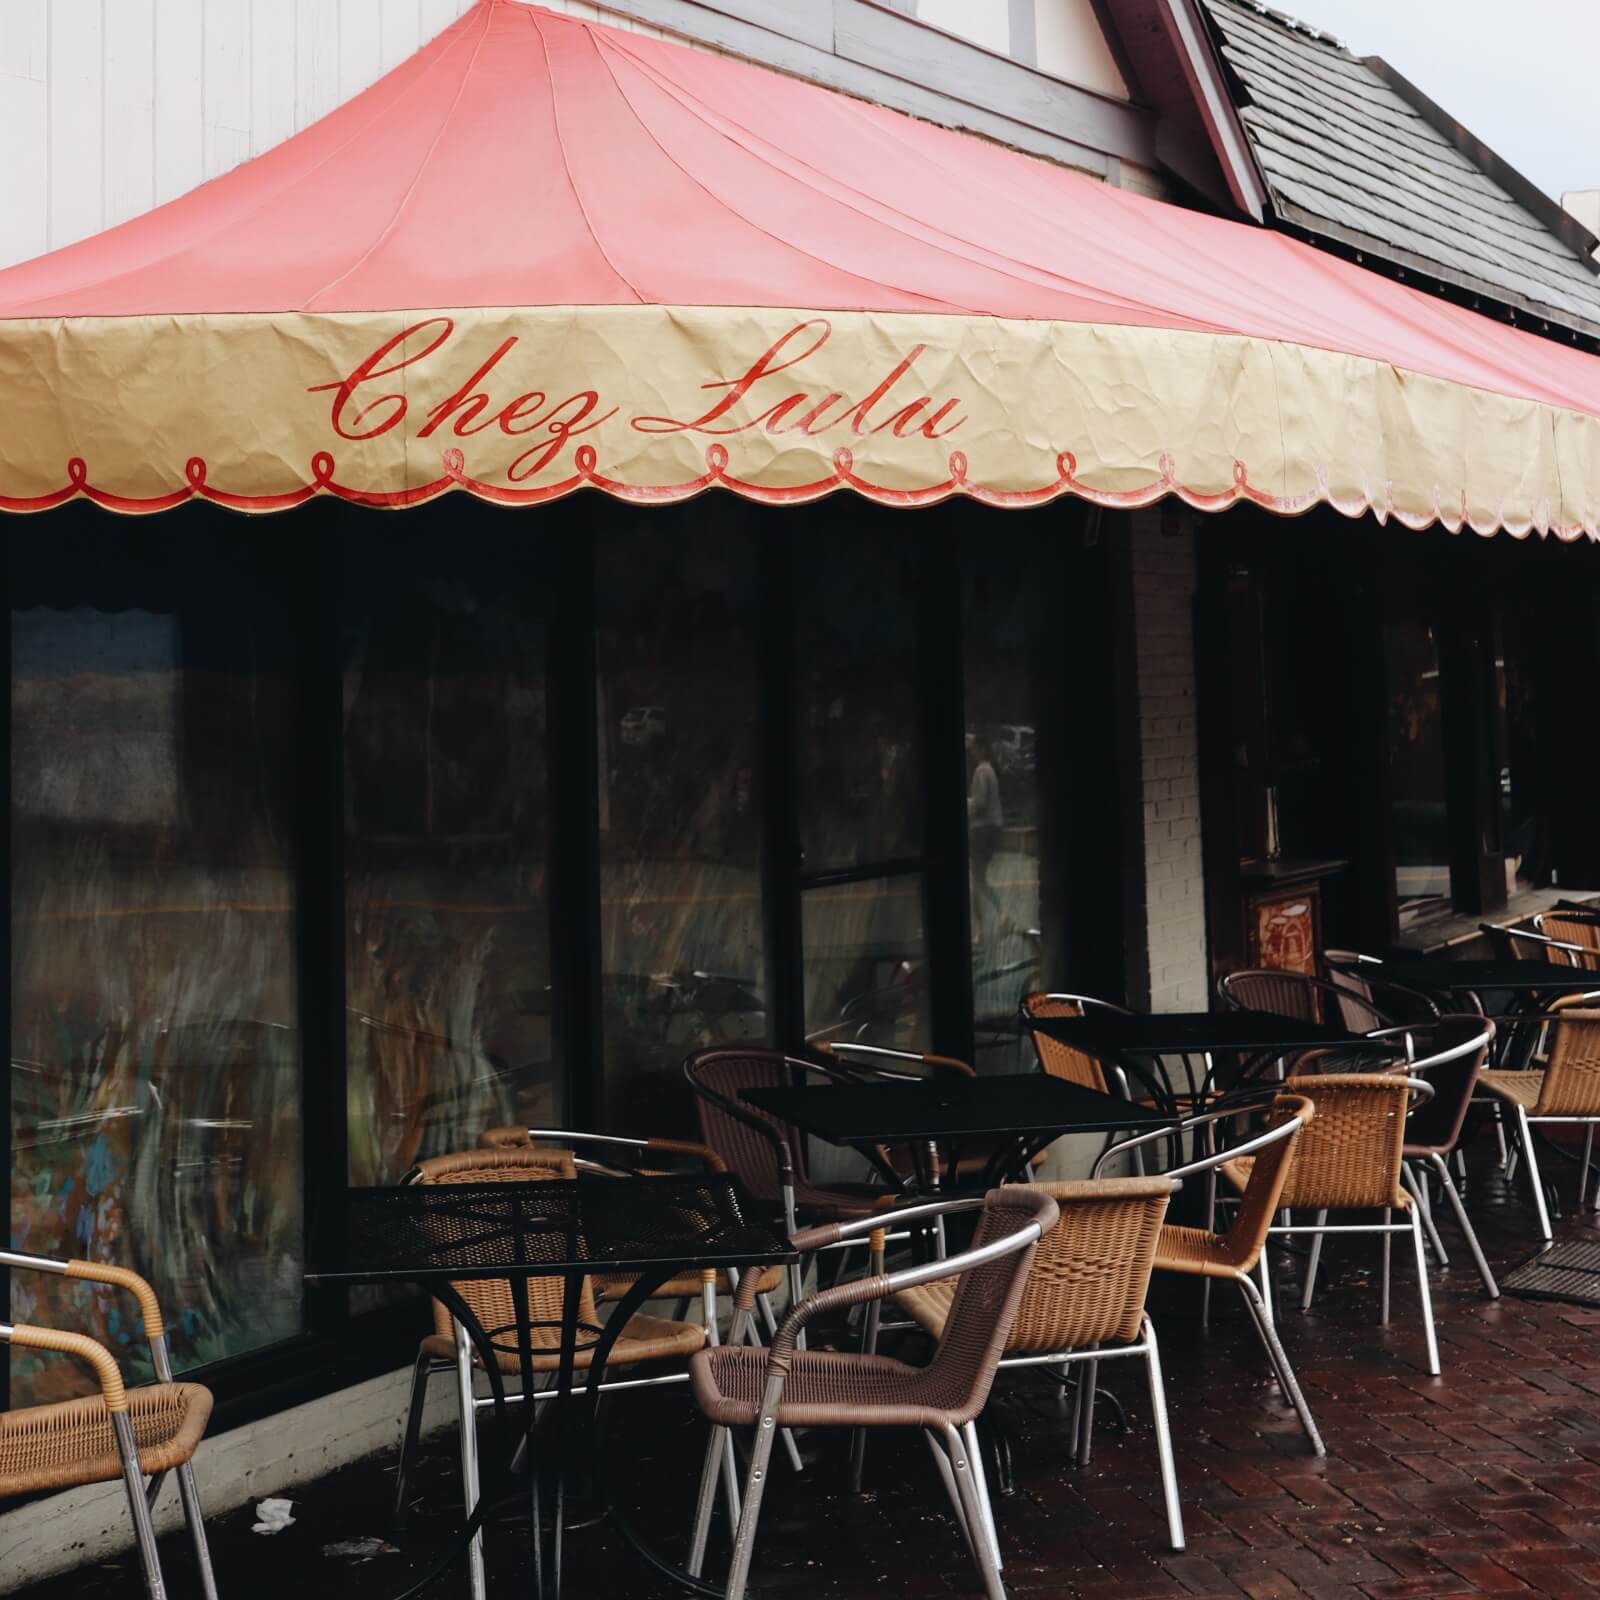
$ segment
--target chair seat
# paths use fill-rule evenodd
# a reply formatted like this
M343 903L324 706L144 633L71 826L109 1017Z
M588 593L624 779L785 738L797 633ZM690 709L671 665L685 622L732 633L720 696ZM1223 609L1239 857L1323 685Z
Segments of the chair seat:
M1489 1070L1479 1073L1478 1084L1496 1096L1530 1113L1535 1111L1542 1092L1545 1074L1542 1070L1519 1071Z
M1194 1276L1218 1278L1235 1278L1255 1265L1254 1260L1241 1264L1232 1256L1228 1238L1205 1228L1165 1223L1161 1230L1156 1248L1155 1269Z
M596 1273L590 1277L597 1300L614 1302L621 1299L636 1281L636 1275L628 1273ZM700 1272L690 1270L663 1283L651 1298L657 1299L699 1299L702 1286ZM773 1293L783 1283L783 1270L777 1267L761 1268L756 1293ZM731 1282L725 1270L717 1272L717 1292L720 1299L732 1294Z
M0 1498L117 1480L123 1475L110 1414L101 1395L0 1413ZM142 1471L148 1475L176 1468L191 1460L203 1437L212 1407L211 1392L199 1385L180 1383L131 1388L126 1392Z
M970 1372L951 1371L950 1364L917 1368L884 1356L798 1349L789 1357L789 1370L777 1416L777 1425L797 1427L860 1426L929 1427L964 1426L977 1412L967 1401L972 1388ZM690 1362L691 1385L698 1406L714 1425L734 1427L753 1426L758 1419L769 1357L767 1350L727 1346L699 1351Z
M608 1357L607 1368L692 1355L705 1344L705 1330L696 1324L674 1322L638 1314L630 1319ZM540 1374L559 1370L560 1328L538 1327L532 1330L532 1369ZM422 1340L422 1352L437 1360L454 1361L454 1345L450 1337L433 1333ZM502 1373L515 1375L521 1372L520 1357L513 1349L496 1349L497 1363ZM574 1366L579 1372L589 1367L592 1351L581 1347L575 1352Z
M1394 1195L1386 1200L1368 1201L1340 1198L1321 1198L1314 1194L1309 1196L1296 1189L1296 1173L1292 1168L1279 1203L1283 1208L1374 1209L1381 1207L1409 1209L1412 1202L1408 1191L1397 1186ZM1242 1193L1247 1186L1255 1157L1245 1156L1225 1162L1218 1169L1231 1185Z

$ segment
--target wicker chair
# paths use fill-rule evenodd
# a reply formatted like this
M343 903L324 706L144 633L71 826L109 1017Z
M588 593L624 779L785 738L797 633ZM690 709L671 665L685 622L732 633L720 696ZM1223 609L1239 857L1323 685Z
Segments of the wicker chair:
M75 1260L56 1260L0 1250L0 1266L63 1276L125 1290L137 1299L158 1382L128 1389L113 1355L100 1343L74 1332L0 1322L0 1343L77 1358L92 1368L101 1390L96 1396L0 1413L0 1499L121 1479L125 1489L149 1600L163 1600L165 1589L150 1515L166 1473L175 1471L184 1514L192 1538L206 1600L216 1600L216 1589L192 1459L203 1437L213 1404L210 1392L199 1385L174 1382L160 1306L148 1282L127 1269Z
M1101 1092L1111 1092L1103 1065L1096 1057L1041 1033L1032 1033L1038 1064L1048 1075ZM1073 994L1034 992L1023 996L1020 1005L1022 1026L1026 1030L1031 1021L1042 1018L1079 1018L1091 1010L1101 1010L1127 1016L1126 1008L1093 997ZM1115 1091L1127 1097L1129 1088L1123 1076Z
M1600 915L1593 911L1558 910L1538 914L1532 920L1535 931L1587 955L1587 959L1575 959L1571 964L1600 969Z
M1339 1018L1350 1032L1368 1031L1375 1026L1369 1018L1381 1014L1396 1023L1424 1023L1438 1017L1440 1008L1426 995L1392 979L1382 959L1355 951L1324 949L1320 960L1327 982L1341 992L1335 1001Z
M397 1515L404 1518L407 1466L415 1452L428 1376L446 1368L455 1370L465 1511L470 1515L480 1496L475 1417L481 1404L474 1396L473 1373L477 1358L464 1332L438 1300L433 1301L435 1332L422 1340L413 1377L412 1397L397 1486ZM427 1184L476 1184L564 1179L576 1177L576 1165L569 1151L526 1148L494 1148L444 1155L420 1162L406 1181ZM708 1327L638 1315L632 1317L612 1348L607 1370L690 1356L716 1337L715 1301L711 1301ZM532 1277L526 1284L532 1369L537 1376L557 1373L565 1286L559 1278ZM519 1320L510 1283L503 1279L462 1281L451 1285L487 1331L514 1329ZM600 1326L592 1279L582 1279L577 1317L581 1330ZM485 1591L481 1532L469 1547L469 1582L474 1600L480 1600ZM520 1376L520 1351L497 1342L496 1357L502 1375ZM574 1370L579 1373L588 1367L592 1351L580 1344L574 1356ZM659 1383L686 1382L687 1371L645 1381ZM725 1464L730 1495L734 1494L732 1453ZM531 1405L554 1390L543 1390L521 1399Z
M1146 1365L1170 1539L1174 1550L1184 1549L1183 1527L1156 1337L1144 1304L1169 1198L1177 1183L1169 1176L1033 1184L1017 1187L1051 1198L1059 1209L1059 1221L1039 1244L999 1364L1003 1368L1085 1364L1077 1392L1074 1428L1078 1463L1088 1464L1099 1362L1122 1357L1142 1357ZM958 1289L954 1280L941 1279L900 1291L895 1302L935 1339L944 1339Z
M1432 1099L1412 1106L1403 1147L1403 1176L1420 1204L1422 1224L1441 1266L1448 1266L1448 1257L1434 1222L1425 1177L1417 1173L1417 1166L1426 1166L1439 1181L1465 1238L1488 1298L1499 1299L1499 1290L1450 1171L1449 1162L1455 1154L1465 1121L1487 1063L1495 1032L1494 1024L1480 1014L1460 1014L1440 1018L1434 1025L1410 1030L1409 1047L1426 1051L1402 1069L1413 1078L1427 1082L1434 1092Z
M1584 1125L1586 1133L1578 1193L1579 1209L1584 1206L1592 1157L1595 1124L1600 1123L1600 1012L1592 996L1576 995L1557 1000L1545 1018L1551 1040L1545 1067L1524 1071L1483 1071L1480 1084L1510 1108L1515 1118L1520 1152L1527 1168L1542 1236L1548 1242L1553 1234L1531 1130L1533 1124ZM1600 1210L1600 1191L1597 1187L1595 1205Z
M1339 1053L1333 1050L1302 1055L1284 1088L1314 1101L1315 1119L1302 1130L1293 1162L1279 1198L1281 1207L1316 1212L1316 1222L1270 1227L1269 1234L1312 1234L1313 1243L1301 1308L1308 1309L1329 1211L1382 1210L1383 1222L1337 1224L1340 1233L1376 1233L1384 1240L1380 1321L1389 1322L1389 1262L1391 1237L1397 1233L1412 1233L1430 1373L1438 1376L1440 1368L1419 1210L1401 1180L1407 1113L1414 1097L1432 1098L1432 1087L1419 1079L1388 1073L1316 1072L1322 1062L1339 1062ZM1246 1156L1225 1161L1219 1170L1241 1193L1248 1189L1254 1160ZM1273 1317L1273 1300L1263 1251L1264 1311ZM1396 1208L1408 1217L1404 1224L1391 1221Z
M727 1600L743 1600L776 1427L918 1427L924 1432L990 1600L1004 1600L998 1548L973 1424L985 1405L1038 1242L1057 1222L1056 1202L1029 1186L1007 1186L976 1200L954 1200L907 1207L877 1218L825 1225L796 1234L794 1244L804 1251L844 1243L880 1226L935 1219L953 1211L980 1210L971 1248L945 1260L840 1284L793 1306L768 1351L748 1349L735 1338L719 1349L703 1351L690 1362L694 1397L711 1426L696 1508L687 1570L697 1577L703 1565L718 1472L729 1428L753 1427L754 1443L726 1590ZM842 1311L944 1278L960 1279L943 1336L930 1363L920 1369L880 1355L806 1350L800 1346L800 1332L816 1315ZM749 1316L749 1298L741 1286L735 1315Z
M1324 1443L1259 1291L1249 1276L1262 1262L1270 1228L1290 1172L1301 1130L1315 1118L1314 1102L1300 1095L1278 1094L1269 1105L1267 1130L1226 1151L1210 1154L1173 1170L1165 1176L1176 1181L1204 1174L1214 1196L1214 1173L1228 1163L1249 1160L1248 1176L1232 1225L1222 1234L1210 1228L1168 1224L1161 1229L1155 1252L1155 1269L1202 1279L1208 1291L1212 1280L1234 1281L1244 1299L1275 1374L1317 1456L1326 1455ZM1178 1132L1194 1131L1207 1139L1213 1126L1240 1115L1237 1106L1184 1120ZM1169 1138L1167 1131L1137 1136L1146 1141Z
M1248 969L1224 975L1218 982L1218 993L1226 1005L1239 1010L1268 1012L1309 1022L1324 1023L1336 1019L1352 1032L1366 1032L1386 1027L1394 1020L1369 999L1364 999L1351 988L1305 974L1274 969Z

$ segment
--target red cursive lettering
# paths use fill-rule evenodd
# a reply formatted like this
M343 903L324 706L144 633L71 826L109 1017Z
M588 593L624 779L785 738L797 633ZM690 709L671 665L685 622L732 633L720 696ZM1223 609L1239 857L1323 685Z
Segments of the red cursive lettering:
M407 401L403 394L386 394L369 401L346 423L344 410L357 389L370 380L387 376L425 358L439 348L452 335L454 324L450 317L435 317L405 328L377 348L343 379L308 387L310 393L332 391L331 424L341 438L356 440L372 438L397 425L406 415ZM386 366L381 364L393 352L400 351L413 336L431 327L439 330L423 348L412 351ZM361 425L375 415L374 424L361 431Z
M646 433L669 433L690 431L715 434L737 433L757 424L779 408L774 406L756 422L745 422L726 427L710 426L730 411L759 379L785 370L812 355L826 343L831 333L831 325L826 319L816 318L797 325L782 336L738 379L715 380L702 385L707 390L724 389L728 392L700 417L687 421L666 417L635 417L632 422L633 428ZM809 344L781 361L776 359L789 343L810 330L819 330ZM786 409L805 402L805 395L795 395L787 402L780 402Z

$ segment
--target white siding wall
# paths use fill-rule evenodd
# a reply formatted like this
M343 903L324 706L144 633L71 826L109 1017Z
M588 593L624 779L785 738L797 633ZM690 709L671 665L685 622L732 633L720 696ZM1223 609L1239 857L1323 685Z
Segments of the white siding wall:
M0 268L62 246L166 202L275 145L371 84L468 9L472 0L0 0L0 152L5 164L4 204L0 206ZM899 8L985 47L1102 93L1126 100L1127 93L1088 0L906 0ZM541 0L549 8L657 37L660 31L579 0Z

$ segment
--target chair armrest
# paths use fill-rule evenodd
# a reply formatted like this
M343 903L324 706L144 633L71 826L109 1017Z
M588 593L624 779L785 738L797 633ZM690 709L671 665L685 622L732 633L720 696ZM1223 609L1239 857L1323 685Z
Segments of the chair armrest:
M85 1362L95 1371L108 1412L126 1412L128 1401L120 1369L108 1350L96 1341L80 1334L23 1324L11 1326L0 1324L0 1343L73 1356Z
M0 1250L0 1266L21 1270L33 1270L83 1281L91 1281L123 1289L134 1295L139 1300L147 1339L164 1339L165 1332L163 1316L154 1289L142 1276L128 1269L109 1264L96 1263L75 1259L59 1260Z
M770 1342L766 1378L786 1377L800 1330L816 1315L886 1298L905 1289L959 1275L1031 1246L1043 1235L1044 1227L1035 1219L997 1242L938 1261L892 1273L879 1273L825 1290L806 1298L792 1308Z
M730 1170L724 1160L708 1146L701 1142L652 1137L646 1141L647 1149L693 1157L703 1162L707 1171L714 1174L725 1173Z

